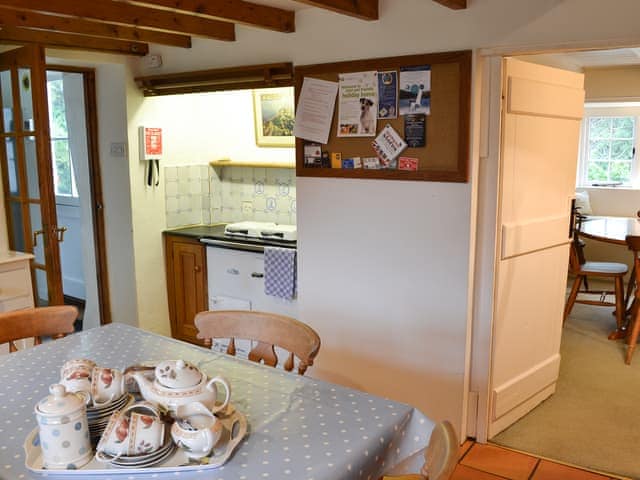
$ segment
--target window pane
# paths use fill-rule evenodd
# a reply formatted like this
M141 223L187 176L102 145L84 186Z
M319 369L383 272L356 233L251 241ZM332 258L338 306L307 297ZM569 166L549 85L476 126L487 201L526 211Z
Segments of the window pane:
M6 137L5 142L6 153L8 168L9 194L18 196L20 193L20 188L18 174L16 143L15 138L10 137Z
M34 136L24 137L24 149L26 162L28 191L28 197L32 199L39 199L39 185L38 168L37 157L36 140Z
M23 225L22 204L18 202L10 201L10 208L12 220L12 238L13 242L12 249L24 252L25 250L25 246L23 229Z
M42 229L41 210L40 204L30 204L29 206L31 227L31 233ZM44 246L44 239L42 235L37 235L37 246L33 246L33 253L35 257L35 262L45 265Z
M610 180L616 182L629 183L631 176L631 162L611 162L610 169Z
M634 138L635 122L633 117L623 117L621 118L614 118L613 121L612 138L621 139L631 139Z
M51 137L56 138L60 137L64 138L68 137L68 135L64 98L63 83L62 78L55 80L48 80L47 85L48 91L49 109Z
M52 149L54 164L54 174L55 194L60 195L69 196L73 195L72 184L72 178L71 163L68 140L52 140Z
M589 160L608 160L610 157L610 142L607 140L591 140L589 147Z
M19 68L18 72L20 95L22 110L23 130L27 131L31 131L35 129L34 122L32 93L31 76L31 71L27 68Z
M609 178L608 175L609 162L590 162L588 168L588 182L601 181L608 181Z
M633 140L615 140L611 142L611 158L618 160L633 160Z
M6 132L14 132L13 107L13 92L11 78L11 70L5 70L0 73L0 92L2 99L4 130Z
M612 119L607 117L593 117L589 119L589 138L593 139L602 138L610 138L611 133L611 129Z

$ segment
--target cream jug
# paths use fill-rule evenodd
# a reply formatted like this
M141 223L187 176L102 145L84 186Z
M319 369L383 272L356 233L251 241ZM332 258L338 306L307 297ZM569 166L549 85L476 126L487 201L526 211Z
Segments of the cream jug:
M86 406L89 396L84 392L73 393L67 392L64 386L60 384L52 384L49 389L50 395L41 400L35 407L35 411L39 428L39 441L43 458L43 467L47 469L78 469L90 461L92 456L86 411Z

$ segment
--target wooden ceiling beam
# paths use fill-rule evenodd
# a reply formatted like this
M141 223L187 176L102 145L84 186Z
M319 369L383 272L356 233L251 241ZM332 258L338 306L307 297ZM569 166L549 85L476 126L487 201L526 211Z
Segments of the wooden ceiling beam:
M444 6L455 10L459 10L466 9L467 7L467 0L434 0L435 2L440 4Z
M0 6L33 11L78 17L137 27L142 27L189 34L220 40L235 41L235 34L234 25L230 23L201 17L134 5L119 1L105 0L93 0L89 1L79 0L0 0Z
M41 30L35 30L16 27L11 27L3 26L0 30L0 43L12 43L23 44L34 43L41 44L47 47L81 50L99 51L109 53L126 54L142 56L147 54L149 49L147 43L132 42L72 34L66 34Z
M330 10L335 12L370 21L379 19L378 4L378 0L295 0L302 3L316 7Z
M4 8L0 8L0 26L9 26L41 29L61 33L70 33L124 40L140 41L186 48L191 48L191 40L189 36L150 30L139 29L132 27L103 23L71 17L66 17Z
M253 3L242 0L211 1L195 0L133 0L133 3L140 5L144 4L164 7L191 14L202 15L236 23L287 33L295 32L295 13L292 11Z

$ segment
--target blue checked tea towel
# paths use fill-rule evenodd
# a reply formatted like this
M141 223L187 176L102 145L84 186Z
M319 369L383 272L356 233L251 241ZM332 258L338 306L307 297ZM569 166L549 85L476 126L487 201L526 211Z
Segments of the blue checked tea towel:
M264 254L265 282L265 294L289 300L294 299L296 292L296 250L294 249L275 247L264 247Z

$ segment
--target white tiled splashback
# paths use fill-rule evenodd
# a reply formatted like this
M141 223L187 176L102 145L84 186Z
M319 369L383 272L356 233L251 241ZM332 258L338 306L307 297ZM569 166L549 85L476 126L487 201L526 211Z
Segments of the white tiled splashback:
M243 220L268 221L284 224L296 224L296 202L295 169L240 167L212 167L205 165L190 165L164 168L166 211L167 228L171 228L200 223L235 222Z

